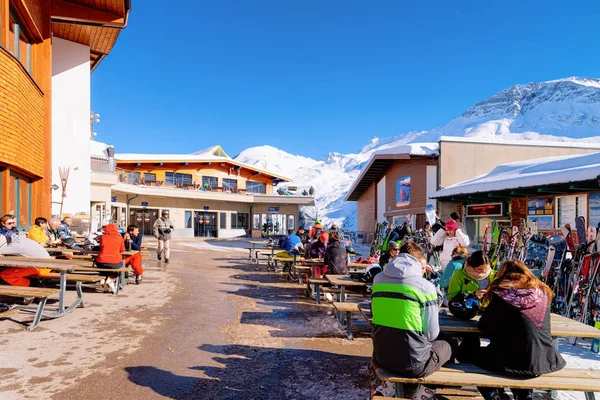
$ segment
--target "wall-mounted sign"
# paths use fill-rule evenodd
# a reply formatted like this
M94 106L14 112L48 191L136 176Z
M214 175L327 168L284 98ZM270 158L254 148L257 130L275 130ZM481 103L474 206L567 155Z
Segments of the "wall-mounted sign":
M468 217L492 217L503 216L503 208L502 203L491 203L489 204L467 205L466 209L466 213Z
M148 202L143 201L142 203L141 201L141 206L146 207L148 206Z
M111 202L117 202L117 197L115 196L111 196Z
M411 179L410 175L397 179L396 184L396 207L404 207L410 205L410 198L411 192L410 183Z
M203 210L208 211L209 210L209 206L205 206L204 205Z
M554 215L554 198L550 197L543 198L528 198L528 216L535 215Z
M268 207L268 212L271 213L279 213L280 207Z
M600 225L600 193L589 193L589 226L596 228Z

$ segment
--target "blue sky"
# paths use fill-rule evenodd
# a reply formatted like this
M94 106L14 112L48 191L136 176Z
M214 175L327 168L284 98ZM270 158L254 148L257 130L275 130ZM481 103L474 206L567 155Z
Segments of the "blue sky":
M114 144L117 152L186 153L219 144L232 156L249 147L268 144L294 154L320 158L329 152L355 153L374 136L386 137L412 130L430 129L445 124L475 103L513 84L554 79L569 76L600 77L599 32L600 4L586 0L573 7L559 1L411 1L222 0L178 0L178 4L155 0L133 0L129 26L122 32L114 49L92 75L92 108L101 115L101 123L96 126L97 140Z

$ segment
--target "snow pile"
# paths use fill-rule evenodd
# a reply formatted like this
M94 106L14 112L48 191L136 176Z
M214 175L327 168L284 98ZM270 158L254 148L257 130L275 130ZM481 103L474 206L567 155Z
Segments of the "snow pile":
M262 146L246 149L233 159L290 178L294 181L288 185L305 185L315 187L318 215L327 223L343 224L348 230L356 230L356 202L344 202L346 193L374 153L391 154L398 152L423 155L435 150L427 144L436 144L441 136L464 137L486 141L548 141L559 142L600 143L600 79L571 77L552 81L516 85L501 91L478 103L444 126L427 131L409 132L386 138L373 137L358 153L349 154L329 153L320 160L294 155L270 146ZM409 144L410 148L402 147Z

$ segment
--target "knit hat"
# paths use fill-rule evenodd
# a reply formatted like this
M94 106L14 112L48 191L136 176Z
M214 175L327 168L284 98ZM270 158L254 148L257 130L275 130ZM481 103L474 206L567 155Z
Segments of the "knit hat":
M456 221L455 220L451 218L450 220L449 218L445 225L445 229L446 231L450 230L454 231L458 229L458 225Z

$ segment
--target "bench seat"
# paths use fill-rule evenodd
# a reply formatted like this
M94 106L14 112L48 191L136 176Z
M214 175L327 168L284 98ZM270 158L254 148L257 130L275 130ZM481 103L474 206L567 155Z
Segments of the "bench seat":
M347 335L348 340L353 340L352 327L351 321L352 321L351 316L353 312L359 312L359 308L357 303L345 302L334 302L332 304L335 309L337 313L345 313L345 320ZM343 323L344 318L338 318Z
M380 366L372 361L374 370L379 380L395 383L419 383L427 385L456 386L475 386L501 388L578 391L585 392L593 396L593 392L600 392L600 370L567 368L537 377L525 379L520 377L498 374L490 372L471 364L457 364L443 368L429 376L422 378L407 378Z
M32 330L36 328L40 321L48 298L59 294L61 290L57 289L39 288L15 286L0 286L0 295L5 296L23 298L32 297L40 300L36 308L34 319L27 329ZM15 309L5 312L3 316L14 315L10 313L15 310L17 312L22 309L32 309L28 306L16 306Z
M83 274L67 274L66 277L67 281L78 281L86 283L96 283L101 281L104 277L99 275ZM56 280L60 279L60 273L49 273L44 275L41 275L37 278L42 279L56 279Z

